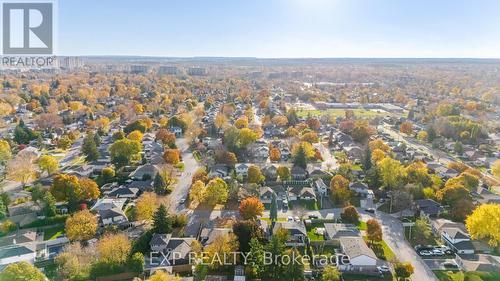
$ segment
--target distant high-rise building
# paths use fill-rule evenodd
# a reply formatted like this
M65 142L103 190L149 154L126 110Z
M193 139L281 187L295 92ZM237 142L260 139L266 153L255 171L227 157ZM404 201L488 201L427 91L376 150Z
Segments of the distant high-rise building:
M83 68L84 64L82 58L80 57L65 57L60 63L60 67L63 69L70 71Z
M173 66L160 66L158 72L159 74L170 75L175 75L179 73L179 71L177 67Z
M189 68L188 69L188 75L195 76L202 76L207 74L207 72L205 68L197 67L191 67Z
M130 73L137 74L144 74L148 72L149 71L149 67L145 65L131 65L130 68Z

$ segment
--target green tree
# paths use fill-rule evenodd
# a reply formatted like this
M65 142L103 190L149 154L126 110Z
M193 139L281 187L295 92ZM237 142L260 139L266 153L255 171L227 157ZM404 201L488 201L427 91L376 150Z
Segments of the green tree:
M145 261L144 260L144 256L142 253L138 252L135 252L130 259L129 263L129 267L133 272L141 274L144 272Z
M278 214L277 205L277 201L276 194L273 193L272 198L270 209L270 218L273 222L277 220Z
M399 278L397 279L402 279L406 280L408 278L413 274L414 270L413 265L412 267L411 263L399 263L399 262L395 264L394 268L396 275Z
M153 186L154 189L157 194L161 195L165 194L167 190L167 186L164 179L163 178L160 174L157 174L154 179Z
M277 168L277 173L281 181L289 180L291 178L290 169L288 167L284 166L281 166Z
M228 198L228 187L226 183L223 179L217 177L217 178L212 179L207 185L205 191L204 199L207 204L209 205L222 204L226 202Z
M251 165L248 169L248 178L247 176L248 183L260 183L264 178L259 167L254 165Z
M50 217L55 216L56 212L56 200L52 195L50 192L45 192L45 194L43 198L42 199L43 205L44 203L43 211L44 215L48 217Z
M421 245L427 244L427 241L432 238L432 232L431 228L429 224L425 219L420 218L415 221L415 224L412 230L413 239L419 244L423 244Z
M359 215L355 207L351 205L344 208L341 214L341 218L343 222L350 223L357 225L359 222Z
M283 274L280 280L286 280L301 281L306 280L304 274L304 265L300 259L299 258L298 262L291 262L287 265L283 267ZM296 248L292 248L285 251L285 255L289 255L291 257L301 256Z
M336 267L332 265L329 265L325 267L322 274L322 281L340 281L341 279L341 275L340 271Z
M249 262L253 277L258 278L262 278L263 273L265 269L265 263L264 254L265 254L264 250L264 246L260 243L258 239L254 237L250 241L249 245L250 249L250 254L249 255L250 259Z
M153 217L153 228L155 233L165 234L173 232L172 231L172 218L168 215L166 207L162 204L161 204L154 214Z
M305 149L303 145L300 145L293 159L293 161L294 165L298 166L304 169L308 168L307 167L307 158Z
M398 187L401 185L404 178L404 171L403 167L400 162L391 158L387 157L378 163L378 167L380 172L381 179L384 187L388 189L393 189Z
M118 167L122 167L128 165L132 160L136 160L140 157L139 153L142 151L141 143L127 139L121 139L112 144L110 148L111 158L112 162Z
M88 133L84 139L82 147L82 152L85 156L87 161L92 162L92 161L96 161L99 157L99 153L96 142L95 141L95 137L93 133Z

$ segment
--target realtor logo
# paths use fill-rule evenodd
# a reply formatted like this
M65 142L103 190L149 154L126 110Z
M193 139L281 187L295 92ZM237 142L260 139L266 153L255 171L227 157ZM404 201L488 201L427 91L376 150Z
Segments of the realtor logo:
M53 2L21 2L3 2L2 7L3 55L31 55L36 54L40 55L53 53L53 39L54 35L53 20Z

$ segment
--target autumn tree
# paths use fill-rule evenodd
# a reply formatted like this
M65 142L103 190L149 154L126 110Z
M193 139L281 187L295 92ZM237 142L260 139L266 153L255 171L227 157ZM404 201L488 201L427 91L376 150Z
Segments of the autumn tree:
M376 139L374 140L369 142L368 147L369 145L369 149L373 152L376 149L378 149L384 152L388 152L390 151L390 147L381 139Z
M493 164L491 169L494 176L495 177L500 179L500 160L496 160Z
M176 165L174 164L178 164L180 161L180 153L178 149L165 149L165 151L163 157L166 163Z
M259 183L263 180L264 176L263 176L259 167L254 165L251 165L248 169L247 175L248 173L247 179L249 183Z
M412 123L407 121L408 122L403 122L400 126L400 132L405 134L408 135L412 135L413 133L413 127Z
M259 216L262 216L264 210L264 206L260 200L256 197L249 197L243 200L242 200L239 206L239 210L240 214L243 218L244 219L255 219Z
M36 168L34 163L35 159L31 155L19 153L16 157L8 161L6 167L6 175L7 179L19 182L24 186L30 181L36 178Z
M271 161L276 162L280 160L281 158L281 153L279 149L275 147L274 147L270 149L269 153L269 157Z
M496 204L482 204L474 210L470 216L468 216L465 222L468 231L472 238L477 240L482 239L487 239L490 246L497 247L500 243L500 205Z
M48 155L42 155L38 160L38 165L41 170L47 172L47 173L49 176L53 174L59 167L59 163L57 159L55 157Z
M238 240L235 234L231 233L217 236L212 243L205 248L206 253L210 262L209 267L215 269L219 268L224 265L221 260L216 257L228 256L237 251L239 247Z
M0 274L0 280L11 281L9 280L36 281L43 281L47 280L46 276L37 268L29 263L25 261L13 263L7 265Z
M290 169L286 166L279 166L277 169L277 173L281 181L289 180L291 177Z
M371 243L375 242L379 242L382 241L382 229L380 223L375 219L370 219L366 222L367 226L367 229L366 234L367 232L368 239Z
M205 201L205 185L203 181L199 180L196 180L191 186L189 193L189 200L195 202L200 203Z
M122 233L116 234L108 234L104 236L97 242L96 249L100 262L112 265L122 265L126 263L131 252L131 243L126 235Z
M341 218L343 222L351 223L357 225L359 222L359 215L355 207L351 205L344 208L341 214Z
M249 122L247 117L246 116L242 116L236 120L234 124L235 127L239 129L245 128L248 127Z
M155 211L157 207L157 197L155 193L151 192L146 192L141 195L137 201L136 206L136 216L138 220L151 220Z
M412 263L401 263L399 262L394 265L394 269L397 277L401 279L405 280L411 276L414 272L414 267L410 264Z
M77 212L70 217L66 220L66 226L65 228L68 239L72 241L81 241L88 240L94 237L97 230L98 226L97 218L88 210L83 210L78 212Z
M170 148L174 148L175 146L176 139L175 134L170 132L167 130L163 128L162 128L158 130L156 134L156 139L160 141L165 145L169 146Z
M332 178L330 182L330 188L333 193L336 189L347 188L349 187L349 180L344 177L343 176L338 174L333 177Z
M127 138L133 141L139 142L142 141L143 137L143 133L142 132L138 130L135 130L131 132L127 135Z
M0 140L0 165L5 165L6 162L11 159L12 155L11 150L11 148L8 142L4 140Z
M140 159L140 153L142 149L141 143L132 140L126 139L120 139L111 145L109 151L110 149L111 158L112 162L118 167L122 167L128 165L132 161L136 161Z
M207 183L208 181L208 175L205 168L198 168L195 172L192 177L192 183L194 183L199 180L200 181L204 182L202 183Z
M169 273L162 270L156 270L153 275L150 276L149 281L181 281L181 279L179 276L175 276L170 274Z
M378 166L382 182L384 187L388 189L392 189L396 188L400 186L404 178L404 171L403 167L400 162L391 158L387 157L378 162Z

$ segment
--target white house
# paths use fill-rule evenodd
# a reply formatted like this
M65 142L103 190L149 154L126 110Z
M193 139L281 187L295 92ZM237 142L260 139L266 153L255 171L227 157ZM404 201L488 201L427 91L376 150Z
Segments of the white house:
M342 237L339 238L342 251L349 259L349 264L345 265L345 264L339 266L340 271L358 272L363 272L372 271L376 270L379 261L378 260L374 252L369 248L361 237Z
M250 164L245 163L235 164L235 171L237 175L246 176L248 175L248 170L250 166Z
M321 178L319 179L317 179L314 183L314 185L318 193L324 196L327 194L328 188L328 187Z
M128 221L128 219L125 214L122 210L117 208L112 208L114 209L101 210L98 212L99 216L99 220L102 226L114 225L118 225L129 222Z

